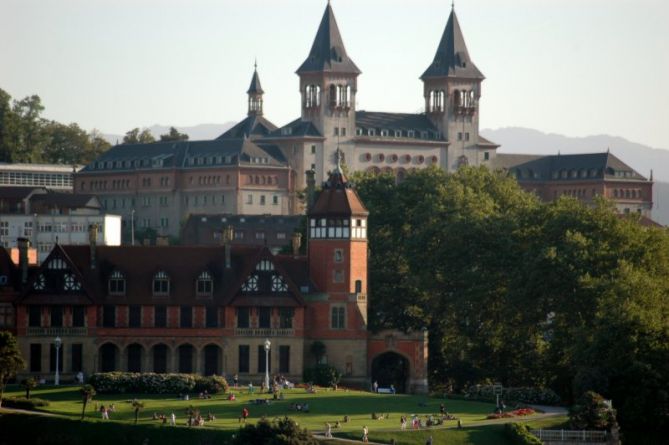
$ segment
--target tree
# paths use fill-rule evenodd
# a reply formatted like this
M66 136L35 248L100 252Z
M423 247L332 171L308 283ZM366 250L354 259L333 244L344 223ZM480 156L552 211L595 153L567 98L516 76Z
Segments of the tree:
M160 135L160 141L184 141L189 139L188 135L184 133L180 133L175 127L170 127L169 132L166 134Z
M14 335L6 331L0 331L0 407L2 403L2 398L8 380L15 376L17 372L25 367L25 363L22 357L15 338Z
M607 401L600 395L592 391L588 391L578 400L577 404L572 407L569 414L571 426L575 429L585 429L608 430L616 424L615 415L615 411Z
M93 398L97 394L95 389L91 384L86 384L81 387L80 392L82 399L82 405L83 405L82 409L81 420L83 420L85 415L86 406Z
M132 405L134 412L135 420L135 424L137 424L140 410L144 408L144 403L136 399L133 399L132 404Z
M21 385L25 388L26 399L30 399L30 392L38 386L38 383L36 379L32 377L28 378L21 381Z
M44 109L40 97L36 95L31 95L19 101L14 101L13 108L13 112L15 116L13 134L12 149L14 162L37 162L41 159L41 155L44 145L46 139L43 131L44 122L40 115Z
M255 425L249 424L239 430L232 441L233 445L261 444L284 445L317 445L318 443L306 429L300 429L296 422L286 417L282 419L274 420L271 422L265 419L261 419Z
M12 133L16 128L16 116L13 112L11 105L11 97L8 93L1 89L0 90L0 162L12 163L13 153L12 141L16 139Z
M139 128L134 128L126 133L123 139L123 144L129 144L148 143L155 142L155 139L152 135L149 129L145 129L141 131Z

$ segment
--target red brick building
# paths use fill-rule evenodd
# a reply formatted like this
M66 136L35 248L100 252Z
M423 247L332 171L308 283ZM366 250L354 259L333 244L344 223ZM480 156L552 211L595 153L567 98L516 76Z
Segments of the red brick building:
M265 370L264 340L271 339L270 371L300 382L304 367L315 363L308 349L317 340L327 345L324 360L342 372L344 382L365 386L377 379L382 387L393 384L400 390L427 391L427 339L425 333L384 332L373 336L367 329L367 210L338 167L330 176L308 216L308 255L275 255L265 246L231 246L232 228L227 231L224 245L212 246L57 246L39 267L30 267L23 261L11 274L16 285L10 293L14 296L15 328L21 349L29 366L25 373L49 378L55 370L55 337L62 338L59 362L65 380L80 371L86 373L116 370L239 375L242 382L260 382ZM293 238L296 253L300 237Z

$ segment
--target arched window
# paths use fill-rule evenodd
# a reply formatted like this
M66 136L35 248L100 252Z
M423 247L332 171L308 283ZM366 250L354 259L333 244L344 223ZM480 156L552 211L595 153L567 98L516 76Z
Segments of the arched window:
M108 290L110 294L121 295L125 295L126 285L125 278L123 274L119 271L114 271L111 275L108 282Z
M337 106L337 93L338 93L336 85L332 84L331 86L330 84L329 90L330 106L333 108Z
M245 283L242 285L241 290L245 292L257 292L259 289L259 279L258 275L254 274L249 276Z
M164 271L160 271L154 275L153 282L153 295L168 295L170 288L170 280L168 275Z
M273 275L272 278L272 283L271 288L272 292L286 292L288 289L287 285L283 279L280 275Z
M196 286L196 291L198 295L211 295L213 291L213 281L211 276L209 272L205 271L198 276Z

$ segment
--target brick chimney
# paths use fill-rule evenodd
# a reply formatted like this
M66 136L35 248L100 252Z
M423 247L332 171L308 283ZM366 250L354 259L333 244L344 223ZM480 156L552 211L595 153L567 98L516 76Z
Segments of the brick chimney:
M24 284L27 282L29 261L28 260L28 252L30 245L30 241L26 238L17 238L17 244L19 252L19 268L21 276L21 283Z
M306 178L307 176L306 183L307 184L306 191L306 199L307 211L311 209L315 201L315 171L310 169L306 171Z
M90 261L91 269L95 269L97 260L96 256L97 252L97 248L98 224L90 224L88 230L89 228L89 237L90 257Z
M231 243L234 237L234 230L233 226L229 225L223 229L223 231L221 235L221 239L224 245L225 249L225 268L230 270L231 266Z
M292 244L293 254L295 257L299 256L299 253L301 245L301 240L302 234L298 232L294 232L292 236Z

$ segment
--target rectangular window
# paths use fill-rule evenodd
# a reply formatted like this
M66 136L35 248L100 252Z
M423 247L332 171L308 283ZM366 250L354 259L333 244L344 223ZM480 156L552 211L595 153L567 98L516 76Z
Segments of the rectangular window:
M162 228L166 228L169 226L169 222L168 218L162 217L160 219L160 225Z
M276 238L279 240L285 240L286 238L286 233L284 232L279 232L276 234Z
M334 262L339 263L343 262L343 249L334 249Z
M141 328L141 313L142 313L140 305L130 305L129 308L129 328Z
M190 306L181 306L180 311L180 327L183 328L191 328L192 326L192 307Z
M0 328L14 328L14 310L12 305L8 304L0 305Z
M116 327L116 307L111 305L104 305L103 308L103 327Z
M238 369L239 373L249 373L250 364L249 366L250 358L250 349L249 345L239 345L238 351L239 357L238 363L239 365Z
M158 327L163 328L167 326L167 306L154 306L154 327Z
M253 195L249 194L247 197L247 201L246 203L250 205L253 204Z
M84 306L72 306L72 326L76 328L83 328L84 326L84 318L85 310Z
M344 127L342 127L340 131L341 131L341 136L346 136L346 128Z
M245 307L241 307L237 309L237 327L240 328L248 328L249 326L249 308Z
M63 325L63 307L61 306L51 306L50 310L50 314L51 320L50 326L55 327L62 327Z
M30 372L41 372L42 344L30 344Z
M56 367L56 349L55 344L52 343L50 346L50 371L55 373ZM58 349L58 368L59 372L63 372L63 350L64 348L62 344Z
M312 145L311 148L311 152L312 154L316 154L316 145Z
M484 160L489 160L490 158L490 153L488 152L484 152Z
M266 353L264 345L258 345L258 364L257 373L265 373ZM272 372L271 367L271 350L268 354L269 363L269 367L268 369L270 373Z
M331 312L331 325L332 329L345 329L345 307L335 306L337 307L332 307Z
M259 309L259 328L270 328L271 326L271 308L266 307L262 307L260 308Z
M290 346L283 345L279 347L279 372L289 374L290 372Z
M83 371L83 344L71 344L71 372L75 373Z
M29 306L29 326L32 327L40 327L41 325L41 306L38 306L33 305Z
M263 232L256 232L255 234L255 238L258 239L265 239L265 233Z
M272 198L272 204L274 205L278 205L279 203L279 196L275 195Z
M209 328L214 328L218 327L219 323L218 316L218 307L207 307L206 310L206 327Z
M340 128L336 127L334 129L334 136L338 136L339 134L339 129Z
M280 324L280 329L291 329L293 326L294 308L279 308Z
M356 280L355 283L355 293L361 293L362 291L362 281L360 280Z
M266 203L266 199L265 195L261 195L260 198L260 205L265 205Z
M457 136L457 140L461 141L463 138L463 134L462 132L458 132Z
M470 133L466 132L468 133L465 133L465 140L468 141L469 141L470 137Z
M334 270L333 273L333 282L336 283L343 283L344 281L344 271L342 270Z

